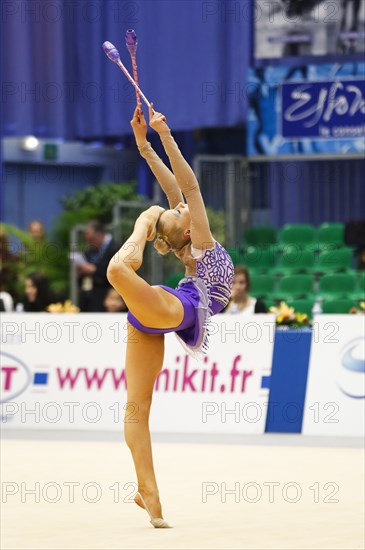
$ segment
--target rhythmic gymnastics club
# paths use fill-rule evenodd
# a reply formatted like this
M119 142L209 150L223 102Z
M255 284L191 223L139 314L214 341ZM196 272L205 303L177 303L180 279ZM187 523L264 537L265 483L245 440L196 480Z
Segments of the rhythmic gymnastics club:
M133 29L126 30L125 42L126 40L126 46L130 54L132 63L133 71L133 76L137 86L139 86L138 77L136 57L138 42L136 34ZM139 94L136 89L137 108L141 109L141 103Z
M139 94L148 107L152 106L141 90L135 82L123 64L120 59L120 55L118 51L112 43L107 41L103 43L102 47L105 53L109 59L118 65L118 66L123 72Z

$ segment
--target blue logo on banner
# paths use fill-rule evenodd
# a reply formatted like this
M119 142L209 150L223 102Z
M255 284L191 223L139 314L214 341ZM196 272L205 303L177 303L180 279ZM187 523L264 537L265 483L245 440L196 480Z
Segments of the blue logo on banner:
M48 373L42 372L37 372L35 373L34 374L34 379L33 381L34 385L46 385L48 382Z
M282 85L282 108L281 113L282 121L282 137L295 139L315 137L329 139L354 139L365 136L365 79L305 83L286 83Z

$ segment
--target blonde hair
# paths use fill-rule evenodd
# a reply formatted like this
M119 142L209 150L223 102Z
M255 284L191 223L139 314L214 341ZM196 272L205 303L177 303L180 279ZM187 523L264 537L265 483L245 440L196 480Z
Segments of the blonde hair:
M165 255L172 251L173 252L182 248L191 240L184 237L184 229L180 227L174 227L169 231L169 235L166 235L164 231L164 224L159 219L156 225L157 233L156 238L154 242L154 247L160 255Z
M168 254L171 250L171 245L162 235L158 234L154 242L154 247L160 255L164 255Z

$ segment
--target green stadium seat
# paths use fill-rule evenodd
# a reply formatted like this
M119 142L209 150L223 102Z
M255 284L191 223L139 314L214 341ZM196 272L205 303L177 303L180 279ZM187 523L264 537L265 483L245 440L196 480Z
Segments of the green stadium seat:
M297 300L292 300L288 302L289 307L294 307L294 311L307 314L310 320L312 317L312 311L314 303L314 299L299 299Z
M273 294L276 300L283 300L287 302L299 299L312 299L313 295L313 276L306 274L300 274L296 275L285 276L279 280L278 286L278 290Z
M335 274L329 274L325 275L321 278L319 282L319 286L318 295L327 300L342 298L353 298L354 293L356 286L356 279L353 274L341 273Z
M251 288L250 292L254 297L263 298L271 297L270 296L274 290L275 282L274 278L270 275L255 274L251 279Z
M183 279L185 277L185 273L183 272L176 272L178 273L173 273L167 276L164 282L165 286L167 286L171 288L176 288L181 279Z
M313 226L309 224L285 224L279 234L279 241L281 249L283 245L291 244L302 245L302 246L310 244L314 242L315 236L315 230Z
M352 307L358 307L358 303L350 298L340 298L338 299L328 300L324 300L322 304L322 312L326 314L345 314L349 313Z
M282 249L282 253L279 258L277 266L274 270L274 274L285 275L304 273L312 273L315 259L313 251L301 247L297 245L287 245Z
M261 247L257 246L248 246L239 256L239 261L240 265L246 266L248 270L250 275L259 274L266 274L272 270L275 264L275 251L272 247L268 248Z
M357 286L354 294L355 294L358 300L365 301L365 271L359 271L357 275Z
M244 242L248 245L258 246L263 245L263 246L276 243L277 239L277 231L275 227L267 225L268 226L261 226L251 227L245 230L244 235Z
M344 224L336 223L323 223L318 227L316 232L315 241L306 245L307 248L312 250L316 252L329 251L336 249L341 248L345 246L344 241Z
M317 261L314 267L314 271L317 273L324 273L349 272L353 272L352 266L353 250L348 247L343 247L333 250L325 250L320 253Z
M242 252L239 248L235 249L231 248L233 249L227 249L227 251L230 256L232 260L234 265L239 265L242 263L241 260Z
M328 244L333 245L340 247L344 247L344 224L336 223L322 223L317 229L317 233L316 238L319 244L322 245Z

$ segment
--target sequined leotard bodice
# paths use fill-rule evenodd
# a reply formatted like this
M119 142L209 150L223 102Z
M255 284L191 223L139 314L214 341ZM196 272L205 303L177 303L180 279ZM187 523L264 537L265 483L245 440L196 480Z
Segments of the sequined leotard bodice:
M208 295L211 301L211 308L213 314L217 313L227 306L231 296L234 272L234 266L231 258L223 246L216 242L213 248L202 251L198 251L192 248L192 254L196 261L196 276L204 282L208 291Z

